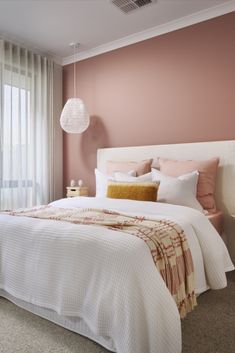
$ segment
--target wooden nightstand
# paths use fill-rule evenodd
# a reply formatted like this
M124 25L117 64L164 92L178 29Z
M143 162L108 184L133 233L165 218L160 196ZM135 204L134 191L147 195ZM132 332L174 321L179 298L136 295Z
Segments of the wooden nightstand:
M67 191L67 192L66 196L69 197L84 196L88 196L88 187L83 186L81 187L74 187L68 186L70 187L66 187Z

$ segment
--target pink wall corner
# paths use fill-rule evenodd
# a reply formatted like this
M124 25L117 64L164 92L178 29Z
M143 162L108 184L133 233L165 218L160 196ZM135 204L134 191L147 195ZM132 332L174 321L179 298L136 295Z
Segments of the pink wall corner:
M64 134L64 186L68 185L70 179L83 179L90 189L91 194L94 193L94 169L96 165L96 153L98 148L110 147L189 142L234 139L235 135L235 12L135 44L76 63L77 75L77 96L84 100L91 116L91 123L87 131L81 135ZM64 66L63 81L64 101L73 94L73 65Z

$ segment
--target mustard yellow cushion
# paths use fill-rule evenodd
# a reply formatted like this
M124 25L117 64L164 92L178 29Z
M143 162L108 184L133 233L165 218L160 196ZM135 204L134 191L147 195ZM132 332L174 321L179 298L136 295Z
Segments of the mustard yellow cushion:
M122 199L128 199L144 201L157 201L157 195L159 184L158 182L151 182L135 183L121 182L123 183L117 182L109 182L107 190L107 197L111 198Z

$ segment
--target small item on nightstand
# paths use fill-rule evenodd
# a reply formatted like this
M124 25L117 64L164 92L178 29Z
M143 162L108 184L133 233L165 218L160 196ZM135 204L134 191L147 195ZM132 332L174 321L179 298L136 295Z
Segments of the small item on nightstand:
M69 197L84 196L88 196L88 187L83 186L79 187L81 186L73 186L75 187L69 186L71 187L66 187L67 191L67 192L66 196Z
M82 179L81 179L79 180L78 181L78 185L79 187L83 187L84 184Z
M73 187L75 187L76 183L75 180L72 179L70 182L70 186Z

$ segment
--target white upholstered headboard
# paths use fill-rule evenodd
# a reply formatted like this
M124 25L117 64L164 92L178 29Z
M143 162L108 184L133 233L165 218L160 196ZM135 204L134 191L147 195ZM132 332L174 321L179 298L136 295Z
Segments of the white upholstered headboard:
M216 199L219 210L220 208L224 213L224 217L225 233L227 237L228 246L234 262L235 260L235 223L230 214L235 214L235 140L229 141L219 141L179 144L157 145L131 147L111 148L99 149L97 153L97 166L99 170L104 171L106 170L106 160L132 160L136 161L148 158L152 158L163 157L181 160L186 159L194 159L201 160L216 157L220 158L219 170L218 171L216 187Z

